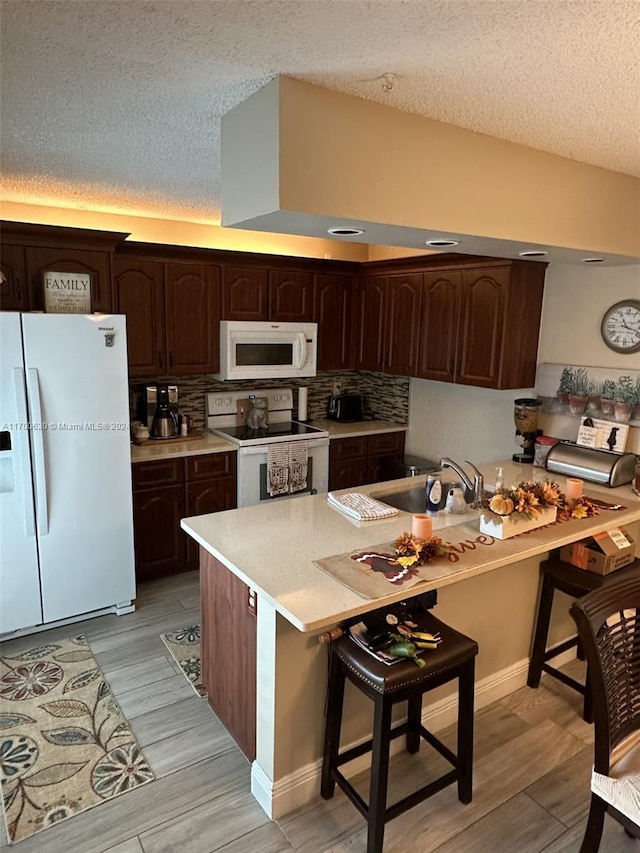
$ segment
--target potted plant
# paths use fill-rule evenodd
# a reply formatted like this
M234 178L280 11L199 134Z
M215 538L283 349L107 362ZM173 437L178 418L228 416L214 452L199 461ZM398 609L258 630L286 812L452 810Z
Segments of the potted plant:
M615 381L608 379L602 383L600 404L602 414L605 415L612 416L614 412Z
M594 381L589 381L587 387L586 411L592 413L598 412L601 404L601 384Z
M557 398L561 404L568 405L569 401L569 392L571 388L573 380L573 370L570 366L565 366L562 371L557 392Z
M614 404L614 418L617 422L624 423L628 423L631 417L631 412L636 400L636 387L634 382L630 375L624 375L619 377L615 387Z
M631 419L635 421L635 420L640 421L640 374L636 377L635 388L635 403L632 409L631 415Z
M588 372L586 368L576 368L573 373L571 386L569 392L569 406L571 414L583 414L586 403L589 384Z

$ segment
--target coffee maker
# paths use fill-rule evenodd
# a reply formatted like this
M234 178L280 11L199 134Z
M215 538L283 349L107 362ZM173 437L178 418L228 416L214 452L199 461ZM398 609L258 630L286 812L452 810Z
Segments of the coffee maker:
M142 388L139 400L139 419L148 426L151 437L158 438L172 437L178 434L178 389L176 385L168 385L164 383L158 383ZM156 422L156 414L161 415Z

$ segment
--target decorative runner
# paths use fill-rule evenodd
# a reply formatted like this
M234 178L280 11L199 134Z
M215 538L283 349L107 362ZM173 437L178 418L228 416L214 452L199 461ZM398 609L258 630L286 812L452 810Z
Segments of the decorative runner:
M334 555L314 562L314 564L344 585L364 598L375 599L384 597L403 589L410 589L418 584L428 582L431 589L444 579L466 571L473 565L480 566L477 551L491 546L491 559L499 558L507 564L521 558L522 546L517 537L505 540L499 540L488 534L478 533L478 519L434 532L442 535L442 542L451 549L447 557L440 557L424 565L413 566L408 571L395 555L393 543L388 541L365 550ZM547 536L548 526L521 533L533 544L538 536ZM561 522L557 520L553 524L564 523L579 524L579 521Z
M207 697L206 687L201 683L200 624L161 635L162 640L174 659L178 664L194 690L199 697Z
M0 782L9 843L17 842L72 816L153 780L153 775L83 636L35 647L16 656L0 656Z

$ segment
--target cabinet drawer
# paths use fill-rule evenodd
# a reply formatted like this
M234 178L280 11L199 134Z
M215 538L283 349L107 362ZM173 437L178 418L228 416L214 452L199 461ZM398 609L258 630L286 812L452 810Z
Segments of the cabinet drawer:
M183 481L182 459L170 459L147 462L135 463L132 467L133 490L137 490L168 485L180 485Z
M215 478L230 477L235 477L236 471L236 452L225 452L198 456L186 457L186 476L188 482Z
M330 460L343 460L354 459L367 456L367 436L331 440L330 445Z
M404 450L405 436L405 432L392 432L373 435L368 436L368 451L369 455L392 455L397 453L401 454Z

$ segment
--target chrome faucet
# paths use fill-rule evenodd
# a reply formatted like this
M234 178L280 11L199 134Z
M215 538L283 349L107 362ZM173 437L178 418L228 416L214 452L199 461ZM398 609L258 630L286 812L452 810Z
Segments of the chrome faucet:
M466 494L473 494L473 499L471 506L478 509L481 506L484 487L484 478L482 474L475 465L467 460L464 461L474 470L473 482L467 473L458 464L448 457L442 457L439 463L441 469L450 468L456 472L463 482L465 486Z

